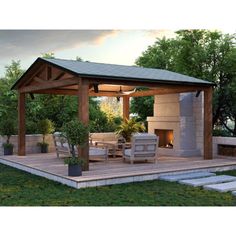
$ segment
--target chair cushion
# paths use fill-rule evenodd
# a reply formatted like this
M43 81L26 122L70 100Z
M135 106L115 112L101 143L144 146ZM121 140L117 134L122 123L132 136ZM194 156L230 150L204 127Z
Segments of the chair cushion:
M125 155L127 156L131 156L131 149L125 149Z
M91 147L90 147L89 151L89 155L92 156L105 156L106 154L106 149Z
M151 145L147 145L147 150L150 151L155 151L156 149L156 145L150 144Z

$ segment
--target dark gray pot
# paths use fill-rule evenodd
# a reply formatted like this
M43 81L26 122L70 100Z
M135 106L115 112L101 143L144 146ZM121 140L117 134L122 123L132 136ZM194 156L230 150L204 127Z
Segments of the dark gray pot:
M46 145L41 145L41 153L48 153L48 146Z
M82 169L81 165L77 164L79 165L68 165L68 176L81 176L82 174Z
M13 146L11 147L4 147L4 155L13 155Z

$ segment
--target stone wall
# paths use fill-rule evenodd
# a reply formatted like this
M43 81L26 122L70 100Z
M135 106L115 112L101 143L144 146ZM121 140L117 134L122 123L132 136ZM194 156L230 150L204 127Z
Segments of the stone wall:
M196 141L196 145L199 150L200 150L202 156L203 154L203 148L204 136L203 138L204 125L203 121L204 109L203 110L204 95L202 91L198 97L194 96L193 97L193 113L195 120Z
M213 137L213 157L220 157L222 156L218 155L218 144L229 145L235 145L236 147L236 137Z
M36 153L40 153L40 147L38 146L37 145L38 142L42 142L42 135L40 134L35 134L33 135L26 135L26 153L29 154ZM117 140L115 133L110 132L108 133L91 133L92 139L94 141L113 141ZM55 152L55 148L52 135L47 135L46 138L46 142L49 143L49 152ZM17 154L18 148L18 142L17 144L18 135L13 135L12 137L11 135L10 141L14 146L14 154ZM4 138L0 136L0 155L3 155L3 149L2 144L7 141L5 136Z
M118 138L114 132L107 132L105 133L90 133L90 137L92 138L92 141L117 141L118 139Z
M38 146L37 145L38 142L42 142L42 135L40 134L35 134L33 135L26 135L26 153L30 154L33 153L40 153L40 147ZM14 146L14 151L13 149L14 154L17 154L18 148L18 143L17 138L18 140L18 135L13 135L12 137L11 135L10 141ZM55 152L55 148L54 146L53 139L52 135L47 135L46 138L46 142L49 143L49 152ZM5 141L6 143L6 137L0 137L0 155L3 155L3 149L2 145Z

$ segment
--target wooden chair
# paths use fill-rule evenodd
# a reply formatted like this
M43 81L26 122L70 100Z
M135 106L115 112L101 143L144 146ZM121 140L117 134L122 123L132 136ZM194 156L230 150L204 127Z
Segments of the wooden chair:
M123 155L124 161L127 160L132 164L136 161L146 161L151 160L155 162L156 164L157 160L157 156L159 140L159 137L154 134L142 133L137 134L133 135L131 142L131 148L127 149L123 148Z
M53 134L53 138L55 146L57 157L59 158L61 154L65 156L67 156L71 155L71 146L68 142L66 138L62 136L60 132L56 132ZM89 151L89 157L90 159L96 157L104 159L106 161L108 161L108 150L106 146L105 145L101 147L94 146L90 146ZM75 149L76 154L78 154L78 151L76 146Z

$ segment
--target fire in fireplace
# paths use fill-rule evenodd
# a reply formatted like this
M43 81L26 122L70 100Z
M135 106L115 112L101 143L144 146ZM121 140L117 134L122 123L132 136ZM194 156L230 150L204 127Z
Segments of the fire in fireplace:
M164 148L168 148L172 149L173 147L173 130L157 129L155 129L155 133L158 137L159 135L159 147Z

